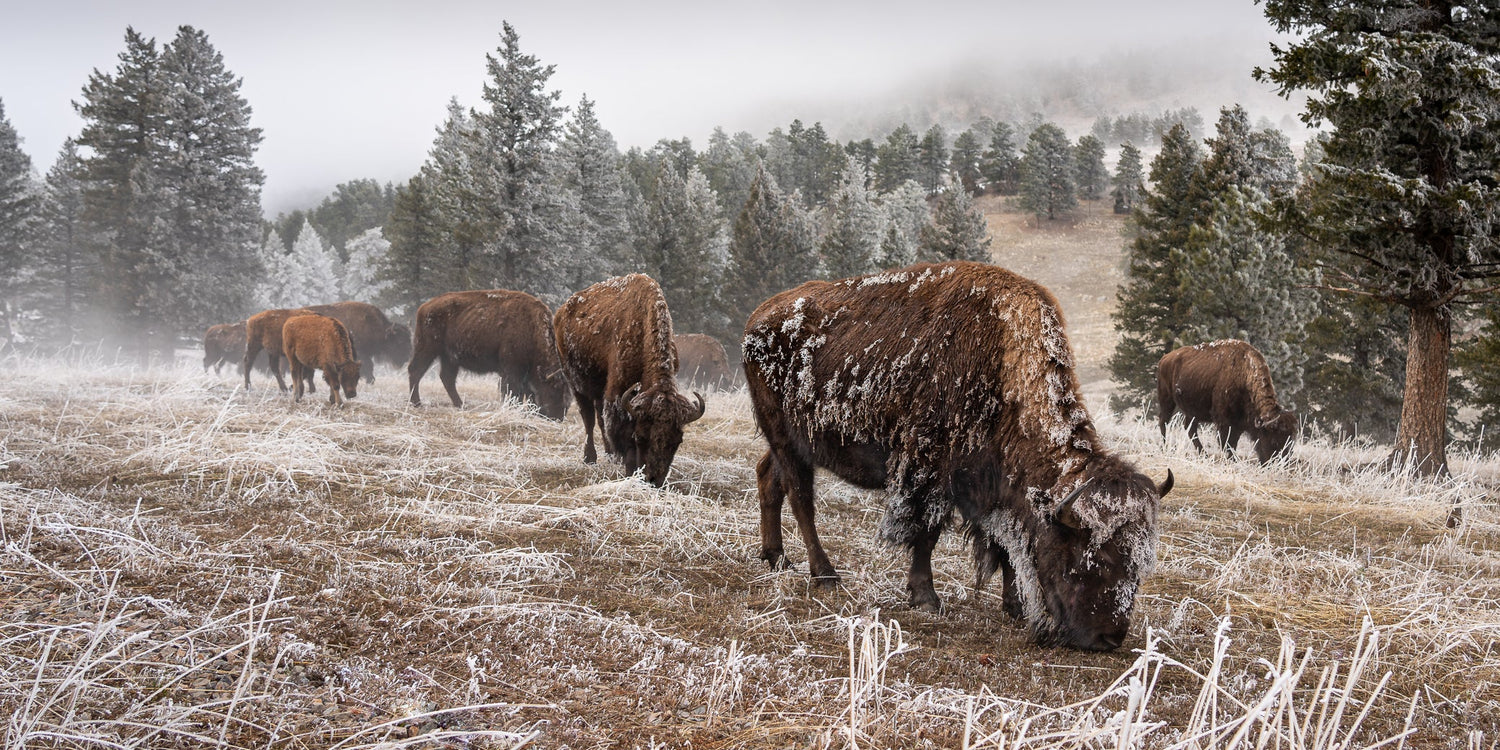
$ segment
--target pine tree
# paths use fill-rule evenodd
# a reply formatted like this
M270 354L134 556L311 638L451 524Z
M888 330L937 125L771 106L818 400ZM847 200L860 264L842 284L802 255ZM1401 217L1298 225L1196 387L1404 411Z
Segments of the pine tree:
M918 151L918 180L930 195L938 192L945 184L949 159L949 153L946 141L946 134L940 125L934 124L924 134L919 142Z
M874 170L875 185L878 191L885 193L896 189L909 180L919 180L919 163L920 139L910 127L904 124L893 131L877 149Z
M1102 141L1091 134L1080 137L1075 152L1075 178L1079 197L1086 200L1097 200L1102 197L1109 183L1109 175L1104 164L1105 147Z
M874 187L875 169L877 158L877 149L872 139L867 138L859 141L849 141L844 148L845 153L857 163L865 176L865 186L868 190Z
M280 307L294 307L334 303L341 300L340 280L343 274L336 255L331 247L325 243L309 221L304 223L289 254L285 256L286 264L282 270L287 275L280 279L281 301Z
M1291 0L1267 0L1265 13L1279 32L1296 34L1297 42L1274 48L1275 68L1256 71L1257 79L1275 84L1283 95L1307 90L1306 122L1330 126L1324 165L1301 209L1288 214L1287 224L1309 237L1328 286L1398 304L1409 311L1408 355L1401 421L1392 460L1412 460L1423 473L1445 474L1453 304L1491 293L1500 277L1500 246L1493 233L1500 214L1500 188L1493 175L1500 158L1500 40L1500 8L1491 3L1463 6L1414 0L1393 0L1376 8Z
M0 342L7 341L12 337L12 320L15 314L17 297L21 291L20 269L30 265L27 255L38 218L39 204L38 191L33 184L31 159L20 147L20 139L4 112L3 101L0 101L0 265L7 269L0 276Z
M319 232L344 259L349 255L348 244L352 239L386 223L394 200L395 188L389 183L383 187L375 179L358 179L337 185L332 194L324 198L308 217Z
M987 148L982 157L981 172L986 188L1000 195L1015 195L1019 191L1020 181L1020 158L1016 150L1013 128L1005 123L995 123Z
M1140 151L1128 141L1121 146L1121 151L1113 181L1114 213L1119 214L1127 214L1132 212L1144 193L1144 177Z
M727 218L736 217L748 198L750 187L756 172L756 165L759 160L758 145L750 133L741 131L731 137L721 128L716 127L709 140L708 147L701 156L701 169L710 186L719 197L723 215Z
M741 326L756 306L769 297L818 276L818 262L815 231L812 220L801 207L799 198L782 192L771 175L763 168L758 171L745 208L736 221L729 249L729 261L723 290L725 311L730 326Z
M400 222L420 220L428 223L423 228L404 224L399 238L387 233L394 245L403 246L396 251L403 259L408 252L419 252L424 259L421 268L404 261L398 265L404 269L398 277L389 278L395 290L407 285L434 293L420 298L417 303L444 291L491 288L494 284L481 259L487 242L497 233L494 211L486 204L493 196L482 188L475 155L480 138L472 115L453 98L447 106L448 115L434 140L420 174L420 181L407 182L404 205L398 188L387 225L397 222L398 205L403 213Z
M863 274L876 269L880 255L881 225L879 211L871 202L866 188L863 169L853 158L846 160L839 187L823 207L822 238L818 245L824 272L829 278L843 278Z
M561 187L574 195L578 208L576 225L569 243L573 248L570 259L569 288L578 289L614 274L626 271L632 256L627 200L620 168L620 155L613 136L600 124L594 112L593 102L583 97L566 128L558 152Z
M397 189L390 218L382 233L390 242L389 248L377 267L376 279L385 283L384 292L379 298L380 304L406 315L413 315L422 302L445 292L466 289L472 287L454 284L451 278L452 268L448 259L456 255L451 246L454 241L451 233L447 231L437 197L426 175L419 174Z
M920 228L918 260L944 261L948 260L991 261L990 240L984 215L975 207L967 191L958 186L951 186L937 196L932 209L932 222Z
M719 293L728 260L727 242L718 199L702 172L695 167L690 168L685 179L669 157L661 160L654 194L639 217L636 238L638 264L632 269L652 276L660 286L671 310L675 327L682 332L704 332L721 336L729 326L722 314Z
M923 229L931 223L931 214L924 189L914 181L909 181L882 197L879 203L884 228L881 239L880 268L900 268L917 262L919 242Z
M83 217L83 188L79 177L81 166L75 141L68 139L64 143L46 178L44 198L41 208L42 221L26 295L27 307L39 311L43 330L38 331L39 338L60 344L75 343L84 333L84 324L97 271L96 259L86 238Z
M979 134L977 126L960 134L955 140L950 161L949 168L957 181L972 195L978 195L982 190L982 174L981 169L984 150L984 143Z
M1074 162L1073 151L1062 129L1050 123L1044 123L1033 130L1028 140L1021 162L1021 208L1035 214L1039 219L1043 216L1050 220L1069 212L1078 204L1074 178Z
M384 296L387 284L378 278L378 273L392 244L383 236L381 228L371 228L346 242L348 258L345 263L340 286L343 299L370 302Z

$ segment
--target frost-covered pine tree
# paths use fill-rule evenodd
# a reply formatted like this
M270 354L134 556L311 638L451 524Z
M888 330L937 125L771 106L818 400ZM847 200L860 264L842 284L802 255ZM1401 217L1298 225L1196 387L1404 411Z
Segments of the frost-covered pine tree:
M39 208L39 192L34 182L31 158L21 149L18 134L5 115L3 101L0 101L0 263L6 270L0 277L0 340L9 340L12 334L11 325L21 290L21 269L32 265L28 256L30 243L37 225Z
M75 141L67 138L47 175L41 213L42 221L30 270L25 297L27 307L38 311L43 330L38 331L40 338L59 344L73 343L83 337L91 293L97 271L97 260L84 233L82 184L79 178L80 164Z
M288 280L293 278L295 274L288 251L277 232L267 232L258 251L262 274L254 289L255 306L262 309L279 309L299 306L301 303L292 301L293 296L299 291L288 287Z
M881 223L880 213L869 197L862 168L853 158L847 158L838 187L822 209L822 236L819 247L824 273L830 278L842 278L864 274L877 269L880 257Z
M1071 211L1078 204L1074 177L1074 161L1073 150L1063 130L1052 123L1042 123L1031 132L1021 160L1021 207L1041 218L1054 219Z
M1019 191L1020 179L1020 159L1015 142L1014 130L1008 123L995 123L981 162L981 172L986 188L1000 195L1014 195Z
M369 229L346 242L347 257L340 286L343 299L372 302L384 296L387 282L380 280L378 272L392 244L384 237L379 227Z
M761 302L775 294L818 276L818 261L815 226L811 216L802 208L800 197L783 193L772 176L763 167L757 173L747 204L735 223L729 249L729 262L723 290L726 315L732 325L742 323Z
M937 196L932 207L931 221L919 230L918 260L929 261L965 260L991 262L990 239L985 218L974 204L967 191L958 186L951 186Z
M754 179L758 160L758 145L753 135L742 130L731 137L720 127L716 127L709 138L708 147L700 156L701 170L712 188L719 197L726 221L737 217L749 195L750 186Z
M376 278L385 284L385 292L379 299L381 305L408 315L414 313L421 303L444 292L472 288L453 284L451 258L455 257L454 239L425 170L397 189L390 218L381 233L390 241L390 246L378 267Z
M920 176L919 154L920 150L920 139L910 127L904 124L897 128L878 146L874 171L875 187L882 193L889 192L900 187L909 180L918 180Z
M963 132L955 139L949 165L949 169L956 181L972 194L977 195L982 191L982 162L985 144L979 133L981 128L977 125ZM992 130L994 125L990 124L987 129Z
M946 184L949 156L945 131L940 125L934 124L923 135L918 146L918 179L929 195L937 193Z
M557 169L562 187L574 194L577 208L575 225L569 244L573 247L569 276L571 288L576 290L614 274L627 272L632 256L627 198L624 191L619 152L613 137L598 121L593 104L585 95L580 101L565 129L557 153L559 163Z
M1083 135L1078 141L1075 151L1075 178L1079 197L1086 200L1097 200L1103 196L1109 182L1109 175L1104 165L1105 147L1102 141L1093 135Z
M728 242L718 200L704 175L695 166L689 169L685 179L668 156L660 161L655 191L639 216L636 245L637 265L632 270L643 272L657 280L672 312L675 329L684 332L700 332L722 335L730 326L722 314L719 294L728 261Z
M259 296L266 308L291 308L337 302L341 300L340 279L342 274L336 254L322 239L310 222L305 220L289 252L282 252L279 238L272 232L261 249L262 262L267 268Z
M883 226L879 262L881 268L900 268L917 262L919 241L922 231L931 221L931 214L924 189L914 181L908 181L882 197L879 202Z
M1145 191L1141 152L1134 145L1127 141L1122 146L1113 181L1114 214L1127 214L1132 212L1140 200Z

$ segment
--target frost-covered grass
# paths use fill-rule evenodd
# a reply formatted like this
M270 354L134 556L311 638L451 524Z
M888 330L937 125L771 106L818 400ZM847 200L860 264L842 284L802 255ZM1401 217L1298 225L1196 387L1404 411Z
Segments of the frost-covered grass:
M1436 482L1378 468L1382 449L1304 441L1289 460L1269 466L1196 453L1180 429L1163 441L1153 422L1095 415L1103 436L1158 480L1172 467L1178 486L1163 504L1158 572L1145 584L1131 640L1111 655L1037 648L1000 611L998 591L970 592L971 567L956 534L935 555L942 615L907 609L904 556L875 542L880 497L820 477L818 526L845 586L831 593L811 587L804 569L770 572L760 560L753 464L763 450L743 392L710 393L706 418L691 425L666 489L650 489L607 460L585 467L577 414L558 424L498 395L492 378L464 378L465 408L406 406L404 378L387 369L344 410L312 398L295 406L259 376L248 394L232 374L10 358L0 368L0 713L4 747L712 746L717 747L1492 747L1500 733L1500 527L1495 498L1500 458L1456 456L1454 477ZM788 553L799 558L799 538L787 514ZM1464 511L1456 529L1444 525L1455 502Z

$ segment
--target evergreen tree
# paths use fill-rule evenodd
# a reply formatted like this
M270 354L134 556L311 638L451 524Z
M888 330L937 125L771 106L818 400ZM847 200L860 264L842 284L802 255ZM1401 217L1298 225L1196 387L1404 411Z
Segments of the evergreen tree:
M38 194L33 184L31 158L20 149L20 139L4 112L3 101L0 101L0 263L6 270L0 277L0 344L12 338L11 323L16 311L16 298L21 290L20 269L30 264L27 255L29 241L36 225L39 206Z
M1144 177L1140 151L1127 141L1122 145L1119 159L1113 181L1114 213L1125 214L1132 212L1144 193Z
M1404 308L1384 304L1370 298L1320 290L1317 315L1307 323L1304 349L1310 354L1303 376L1309 419L1341 437L1361 436L1385 443L1394 439L1399 425L1403 384L1405 377L1407 315Z
M1105 147L1102 141L1093 135L1080 136L1075 152L1075 178L1079 197L1086 200L1097 200L1101 198L1109 184L1109 174L1104 164Z
M782 184L789 190L801 193L806 206L822 205L833 191L839 180L844 157L839 146L828 139L826 132L821 124L816 122L810 127L804 127L799 120L793 122L788 134L791 151L790 175L793 181Z
M759 158L758 145L750 133L742 131L731 137L721 128L716 127L709 140L708 147L701 156L701 170L721 203L722 215L727 218L736 217L748 198L750 186L754 179Z
M1182 275L1172 252L1187 245L1190 233L1203 213L1202 201L1196 196L1201 183L1202 159L1195 142L1185 127L1175 126L1163 137L1161 150L1152 162L1150 177L1155 190L1146 192L1131 218L1136 234L1126 248L1126 277L1117 293L1118 305L1113 319L1120 338L1108 364L1114 380L1122 386L1122 393L1111 400L1115 409L1122 409L1143 404L1154 395L1156 364L1163 355L1187 342L1180 337L1185 314L1180 297Z
M347 256L340 285L343 299L370 302L383 297L387 284L379 279L379 271L392 244L383 236L381 228L372 228L347 241Z
M340 282L344 274L335 252L321 237L309 221L304 224L286 259L288 276L280 280L284 307L330 304L342 298Z
M729 249L729 262L723 290L725 311L730 326L741 326L756 306L775 294L818 276L818 261L815 230L811 219L801 207L799 198L782 192L771 175L763 168L757 172L747 204L736 221Z
M919 180L919 165L920 139L910 127L904 124L893 131L877 149L874 171L875 185L878 191L885 193L896 189L909 180Z
M929 194L934 194L943 188L946 178L949 159L949 153L946 141L946 134L940 125L935 124L924 133L918 144L918 179Z
M879 203L884 227L881 238L880 268L900 268L917 262L919 241L923 230L931 221L931 214L924 189L914 181L908 181L884 196Z
M1062 129L1050 123L1044 123L1033 130L1028 140L1021 162L1021 207L1041 218L1056 219L1058 215L1070 212L1078 203L1074 179L1074 162L1073 151Z
M454 284L451 279L452 267L446 260L455 254L450 246L453 241L452 234L446 230L438 199L425 174L419 174L397 189L391 215L382 232L391 245L377 266L376 279L386 284L379 303L411 316L422 302L445 292L473 288Z
M938 195L932 208L932 221L919 230L919 259L932 261L963 260L991 262L990 241L984 216L975 206L967 191L960 186L951 186Z
M1016 195L1020 188L1020 158L1016 150L1013 128L1005 123L996 123L981 162L981 172L986 188L1000 195Z
M1276 67L1255 71L1258 79L1275 84L1283 95L1309 90L1305 120L1311 125L1329 124L1324 168L1285 222L1309 238L1328 285L1405 307L1409 314L1408 356L1401 421L1392 460L1413 460L1423 473L1445 474L1453 304L1491 293L1500 277L1500 246L1493 236L1500 203L1494 167L1500 160L1500 8L1492 3L1463 6L1414 0L1393 0L1374 8L1293 0L1267 0L1265 12L1279 32L1297 34L1295 43L1274 49Z
M872 139L867 138L859 141L850 141L844 146L845 153L859 165L865 177L865 187L869 189L874 187L875 169L878 151Z
M61 344L74 343L84 334L86 317L96 273L96 259L84 234L82 183L79 178L81 167L75 141L67 139L46 178L44 198L41 208L42 223L27 289L27 307L38 311L42 329L37 332L40 338Z
M386 223L394 200L395 188L389 184L382 187L378 181L371 179L359 179L337 185L332 194L324 198L308 217L320 233L344 259L349 253L348 244L352 239Z
M853 158L846 161L839 187L823 207L823 231L819 246L824 273L830 278L842 278L859 275L875 270L880 256L881 224L879 212L871 202L866 187L863 169Z
M484 249L496 232L494 211L485 203L493 198L490 191L482 190L475 152L480 141L473 116L454 99L450 99L444 124L439 129L421 171L419 183L408 182L405 205L401 205L402 191L397 191L387 226L396 223L398 206L404 213L400 221L413 221L419 216L429 225L421 228L405 226L397 232L401 238L386 233L394 245L402 245L396 252L404 256L408 251L404 243L415 243L409 250L419 248L425 259L420 274L415 266L402 262L403 274L417 288L435 292L421 298L417 303L444 291L490 288L494 286L482 260ZM400 289L405 282L392 277L393 288Z
M972 195L978 195L982 190L982 182L983 178L981 170L984 150L984 143L977 131L977 127L962 132L955 140L950 161L949 168L957 181Z
M578 211L571 239L570 288L579 289L616 273L625 272L632 257L627 199L623 186L624 177L619 168L620 155L613 137L598 121L591 101L583 96L565 131L558 153L560 163L558 171L563 188L574 195Z
M728 329L727 320L722 316L719 293L728 259L727 244L719 201L702 172L692 166L684 179L670 157L661 160L655 192L640 216L636 237L638 265L633 269L648 274L658 282L671 310L675 328L682 332L704 332L722 336Z

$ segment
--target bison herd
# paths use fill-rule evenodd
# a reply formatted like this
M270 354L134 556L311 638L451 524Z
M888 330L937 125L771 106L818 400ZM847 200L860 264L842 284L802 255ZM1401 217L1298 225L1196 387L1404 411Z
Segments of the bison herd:
M938 610L930 557L942 533L955 520L972 545L976 588L1000 571L1004 612L1023 620L1034 641L1093 650L1114 650L1125 641L1141 581L1156 562L1158 501L1173 487L1171 471L1159 485L1104 447L1084 406L1060 307L1048 289L999 267L968 262L926 264L836 281L812 281L763 301L746 322L742 344L744 382L767 450L756 465L762 558L775 568L788 566L782 538L781 509L789 498L814 583L832 587L839 579L815 529L814 472L820 467L855 485L889 493L880 535L910 552L907 590L912 607ZM659 285L647 275L632 274L599 282L571 296L554 312L530 294L504 290L451 292L419 306L410 332L370 304L352 302L259 312L243 323L214 326L204 336L204 370L238 358L246 384L260 351L282 392L288 390L279 361L285 357L298 401L322 369L331 405L355 396L360 375L373 381L372 359L407 366L410 403L420 406L419 382L435 361L450 402L461 407L457 372L497 373L505 394L532 402L546 418L564 419L570 394L585 428L584 462L596 462L595 424L605 451L653 486L664 485L687 425L705 416L704 396L679 390L678 376L708 388L735 383L723 346L710 336L674 333L669 307ZM1230 456L1243 433L1251 436L1261 463L1287 452L1297 423L1295 413L1280 407L1261 353L1242 341L1222 341L1179 349L1162 358L1158 371L1160 430L1180 410L1196 447L1200 424L1212 422Z

